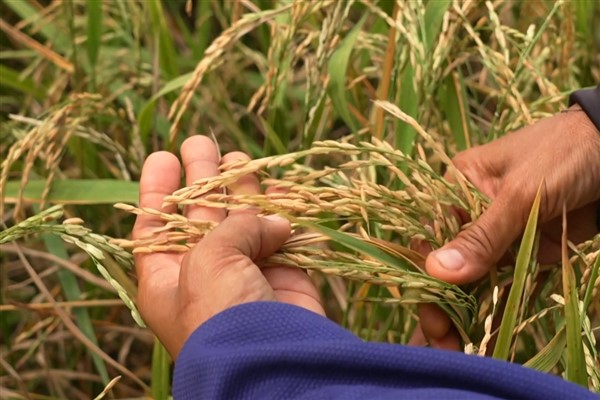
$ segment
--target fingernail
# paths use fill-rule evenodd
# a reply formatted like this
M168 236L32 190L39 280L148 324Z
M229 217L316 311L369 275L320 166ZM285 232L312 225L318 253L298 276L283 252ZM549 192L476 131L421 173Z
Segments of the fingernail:
M445 250L438 250L433 254L442 267L446 269L455 271L461 269L465 263L464 259L462 255L458 250L454 249L449 249Z

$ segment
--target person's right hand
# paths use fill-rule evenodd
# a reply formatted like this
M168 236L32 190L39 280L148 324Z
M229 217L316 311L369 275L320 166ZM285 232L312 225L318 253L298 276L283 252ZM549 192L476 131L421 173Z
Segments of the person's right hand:
M430 253L426 260L426 270L430 275L450 283L463 284L475 281L483 277L502 257L511 245L523 232L539 185L544 181L539 217L541 236L538 259L545 264L560 261L561 247L561 214L564 203L568 211L569 239L575 243L582 242L597 233L596 218L600 197L600 134L584 112L575 106L566 112L539 121L490 143L461 152L453 160L454 165L482 192L492 200L490 207L471 225L443 247ZM422 331L432 347L458 349L460 341L447 316L435 305L425 304L419 310Z

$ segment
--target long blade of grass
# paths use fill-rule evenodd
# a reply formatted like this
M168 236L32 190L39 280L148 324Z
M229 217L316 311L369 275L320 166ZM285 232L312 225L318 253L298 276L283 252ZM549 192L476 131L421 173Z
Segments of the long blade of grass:
M414 86L414 68L409 64L407 64L402 74L400 90L398 94L398 106L404 113L413 118L417 117L418 95ZM414 143L417 133L413 127L402 121L397 121L397 126L395 136L395 145L397 149L408 155L412 154Z
M393 76L392 72L395 60L396 52L396 27L390 26L388 34L388 40L385 57L383 65L383 70L381 80L378 87L377 95L380 100L388 100L390 84ZM384 110L380 108L374 108L375 116L375 127L373 135L378 139L382 139L384 124ZM399 7L398 3L394 3L394 7L392 13L392 19L396 19Z
M426 276L423 272L403 255L399 252L395 252L395 256L386 251L387 246L382 246L381 243L370 243L353 236L353 235L335 230L318 224L303 220L297 220L290 218L300 225L316 231L330 238L334 243L355 251L378 261L389 267L396 268L409 274L419 274ZM457 307L453 304L440 302L441 298L430 295L418 295L419 289L413 290L409 287L403 293L402 297L404 302L410 302L411 298L416 303L422 302L424 297L429 297L428 301L435 303L447 313L457 329L463 340L469 341L468 331L472 322L471 311L464 307ZM456 299L456 293L449 294L447 291L446 296ZM445 284L449 289L451 285ZM429 279L435 281L434 277Z
M563 326L544 348L533 357L525 363L523 365L530 368L545 372L549 372L561 360L566 344L566 334L564 326Z
M333 104L334 109L350 129L354 132L358 131L359 125L355 118L350 111L350 105L347 97L346 84L347 72L350 57L360 31L366 19L363 17L352 29L344 39L331 57L328 64L328 69L330 80L328 88L328 92Z
M170 392L170 369L171 361L168 353L162 344L156 339L155 339L153 348L151 374L152 372L151 381L152 395L154 400L168 400Z
M513 338L513 331L516 325L518 312L521 304L523 292L534 245L536 237L536 233L541 197L543 181L538 189L527 223L523 236L517 257L514 273L513 284L510 291L504 313L499 330L498 338L492 357L507 361Z
M161 70L165 72L166 75L169 79L178 75L177 55L173 41L173 36L168 28L163 7L159 0L149 0L143 3L148 6L151 19L151 23L152 29L158 40Z
M4 65L0 65L0 86L7 87L33 96L38 99L43 99L46 95L46 88L37 84L28 78L22 78L18 72Z
M373 258L391 267L393 267L407 271L418 272L418 270L412 263L408 262L402 258L398 258L391 255L382 249L382 248L366 242L349 234L326 227L322 225L303 220L295 220L298 224L323 234L331 239L336 243L342 246Z
M439 93L439 99L442 109L447 120L458 150L464 150L470 147L470 134L469 123L467 113L467 98L463 80L459 70L447 77Z
M577 32L580 36L586 40L593 40L593 36L591 33L593 26L593 20L598 3L590 0L591 1L579 1L573 2L569 5L575 8L575 12L576 18L575 25Z
M579 302L576 277L568 255L568 248L566 207L563 205L563 213L562 254L562 275L563 293L565 301L565 305L564 309L566 324L566 379L572 382L583 386L587 388L587 377L585 357L583 347L583 341L581 333L581 318L579 310Z
M424 26L424 45L427 51L431 50L434 40L439 34L442 28L443 17L452 3L452 0L436 0L432 1L428 1L425 10L423 28Z
M101 45L102 25L102 2L97 0L88 0L87 3L88 10L87 11L88 16L87 25L87 38L86 42L88 58L90 65L90 69L92 74L93 83L95 86L96 66Z
M452 2L448 0L437 0L427 2L426 10L420 25L422 27L421 36L425 51L425 57L429 56L430 51L435 38L439 35L442 27L443 17ZM397 104L402 111L413 118L417 118L420 99L420 95L417 91L414 85L416 77L413 66L408 62L401 74L400 83L400 90L397 94ZM395 145L399 150L408 155L412 154L414 143L417 133L413 127L403 122L398 121L395 136Z
M164 85L162 89L155 94L146 102L138 115L137 121L140 131L141 138L145 141L152 128L152 121L157 100L167 94L174 91L182 88L189 80L192 76L194 74L190 72L177 77L171 80Z
M52 204L113 204L117 202L121 202L138 203L139 183L135 182L116 180L108 180L98 179L96 180L54 180L47 201ZM23 196L23 201L30 203L41 203L45 185L45 180L30 180L25 188ZM9 181L5 188L4 197L4 203L17 203L19 200L20 181Z
M194 59L198 60L202 58L211 38L212 21L211 20L212 15L211 6L211 2L205 1L198 2L198 8L199 26L197 27L197 31L194 35L193 48Z
M287 151L287 146L283 142L279 135L273 128L269 122L262 117L258 116L258 117L262 124L265 130L266 143L270 143L276 151L276 154L285 154Z

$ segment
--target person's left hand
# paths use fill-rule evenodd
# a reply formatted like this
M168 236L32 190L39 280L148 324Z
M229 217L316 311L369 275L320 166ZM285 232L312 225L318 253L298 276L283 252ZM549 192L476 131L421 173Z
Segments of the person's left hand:
M325 316L318 293L309 276L300 269L281 267L259 268L254 262L271 256L290 236L290 223L279 217L259 217L251 211L226 212L222 209L191 206L185 208L184 215L190 219L215 221L220 224L186 254L166 253L135 254L135 263L138 280L138 293L137 304L143 319L175 360L187 339L197 327L216 314L238 304L259 301L279 301L299 306ZM164 198L179 188L181 168L178 159L168 151L150 154L144 165L140 182L140 206L157 209L167 213L176 213L178 208L174 205L160 209ZM215 145L205 136L193 136L182 143L181 152L185 172L186 184L218 174L219 157ZM139 215L133 230L133 239L144 238L164 224L158 217ZM245 177L227 189L232 194L258 194L261 188L255 175ZM249 157L243 153L234 152L224 156L221 162L226 163Z

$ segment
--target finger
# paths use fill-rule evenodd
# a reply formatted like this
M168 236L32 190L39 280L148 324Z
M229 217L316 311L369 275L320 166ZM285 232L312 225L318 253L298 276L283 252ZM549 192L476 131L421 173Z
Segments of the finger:
M259 217L249 213L239 213L228 217L189 252L184 263L184 269L181 277L189 282L197 282L199 276L210 280L202 282L205 287L211 285L210 279L224 280L228 273L241 273L235 267L248 267L242 262L247 259L254 261L268 257L278 250L289 237L291 232L289 221L277 216ZM243 280L246 275L242 274L238 278ZM256 272L260 272L256 266Z
M146 160L143 167L140 180L139 199L140 207L157 209L165 213L173 213L177 210L175 205L171 205L161 208L164 198L172 193L179 188L180 168L180 164L176 156L168 152L162 151L151 154ZM163 226L164 224L160 217L151 215L139 215L136 220L132 233L134 239L139 239L152 233L155 229Z
M285 187L277 186L270 186L266 189L265 193L267 196L271 196L271 195L276 197L280 195L284 195L289 193L290 192L289 188Z
M139 202L141 208L151 208L159 210L165 213L173 213L178 210L175 205L171 205L161 208L164 198L172 193L179 188L180 171L181 169L179 161L172 153L162 151L151 154L146 160L143 167L140 182ZM151 235L155 230L164 226L164 222L157 216L144 214L137 216L132 232L133 239L140 239ZM165 265L165 263L156 263L152 261L164 256L164 254L158 253L152 253L148 254L136 254L136 272L140 282L144 281L143 275L150 272L147 267L155 265Z
M452 328L445 336L439 339L433 339L429 340L430 347L438 349L457 351L461 350L460 339L459 334Z
M418 304L418 310L421 328L422 333L431 347L449 350L459 350L461 341L459 336L452 324L450 319L444 311L437 305L429 303Z
M459 233L456 238L441 248L429 254L426 260L426 270L430 275L450 283L461 284L474 281L485 275L489 270L502 256L523 230L531 204L525 197L516 195L514 191L507 191L502 193L481 216L481 217L465 230Z
M181 147L181 155L184 165L186 185L190 186L196 181L201 179L219 175L219 155L216 147L212 140L205 136L196 135L185 140ZM190 205L185 208L184 213L189 219L204 220L218 222L222 221L226 215L225 209L211 208L194 205Z
M462 180L457 174L457 170L482 193L491 198L494 198L505 179L505 176L509 168L512 155L506 152L507 146L503 144L505 137L490 143L489 143L460 152L453 157L452 162L455 168L451 168L444 174L444 178L448 181L455 184ZM462 210L455 210L459 212Z
M410 248L413 250L426 257L432 250L431 244L424 240L420 239L412 239L410 243Z
M568 239L573 243L582 243L597 234L599 229L596 225L596 215L600 216L600 202L595 202L574 210L567 214L567 218L570 229L568 231ZM537 259L542 263L554 263L560 260L562 247L562 218L559 217L542 224L539 227L541 234L539 247L540 251Z
M227 186L228 193L234 196L239 195L255 195L261 193L260 183L256 174L249 174L242 177L235 182ZM246 154L242 152L231 152L222 157L221 164L222 165L237 161L248 161L252 159ZM242 210L234 210L230 211L230 214L234 214L238 212L247 212L251 210L247 209L244 209Z
M435 339L441 339L451 330L451 321L444 311L436 305L431 303L418 304L418 310L421 327L422 332L428 340Z
M263 275L276 294L276 299L281 302L295 305L312 311L318 314L325 316L325 314L320 299L319 293L309 275L299 268L285 267L270 267L262 269Z
M421 328L421 324L417 324L408 342L407 343L408 346L416 346L420 347L428 345L427 344L427 340L423 333Z

